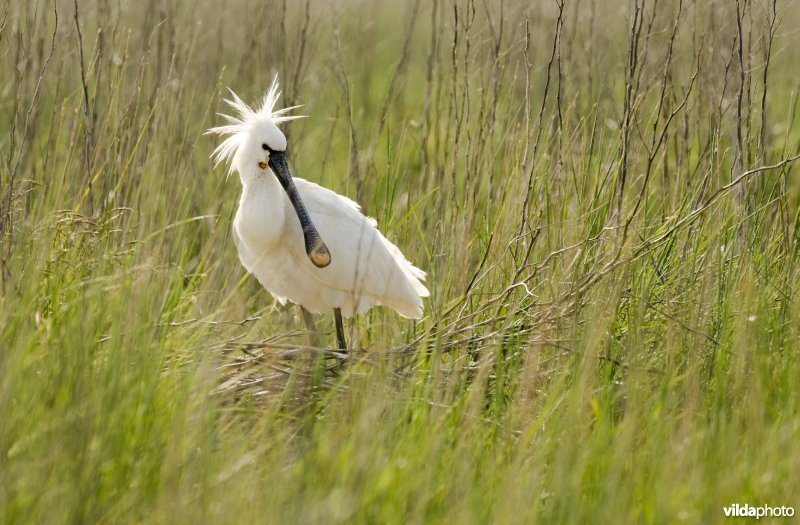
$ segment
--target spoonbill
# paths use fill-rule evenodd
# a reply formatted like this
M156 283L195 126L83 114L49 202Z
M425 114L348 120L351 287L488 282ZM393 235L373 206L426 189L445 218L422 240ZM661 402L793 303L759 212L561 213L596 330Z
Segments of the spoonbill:
M280 94L276 77L258 109L252 108L230 89L231 98L224 101L236 111L236 116L220 114L228 124L209 129L207 133L226 137L211 154L216 167L225 162L228 166L228 174L237 171L242 185L242 193L233 224L233 235L242 265L258 279L264 288L283 305L287 300L302 306L305 322L313 332L313 320L308 312L319 313L333 310L339 348L347 349L341 315L352 316L376 305L387 305L405 318L421 319L423 311L422 298L430 295L423 282L426 273L411 264L396 246L378 230L376 221L363 215L357 203L317 184L292 176L286 158L287 140L277 124L301 117L286 115L297 106L274 110Z

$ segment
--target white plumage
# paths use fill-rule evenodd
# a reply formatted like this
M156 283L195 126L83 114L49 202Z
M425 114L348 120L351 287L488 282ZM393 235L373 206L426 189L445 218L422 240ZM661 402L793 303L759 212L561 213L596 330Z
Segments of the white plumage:
M239 112L237 117L223 115L230 124L208 130L228 137L214 152L215 162L229 161L231 171L238 171L243 189L233 226L233 234L242 264L257 277L266 290L283 303L288 300L301 305L313 313L339 308L344 315L350 316L376 305L386 305L407 318L420 318L423 313L422 298L430 295L422 282L426 274L411 264L396 247L382 235L373 219L364 216L355 202L318 185L289 175L284 158L286 139L275 124L297 117L284 116L290 108L272 111L279 96L276 78L258 110L252 109L234 94L232 100L225 101ZM300 211L295 211L285 177L292 181L312 223L311 237L304 237ZM317 255L308 246L321 239L327 247L329 264L312 261Z

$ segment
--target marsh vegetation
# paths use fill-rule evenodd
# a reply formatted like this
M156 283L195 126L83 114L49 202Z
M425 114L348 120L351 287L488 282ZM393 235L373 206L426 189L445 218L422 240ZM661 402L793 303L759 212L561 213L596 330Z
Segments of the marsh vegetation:
M740 503L800 506L800 358L800 174L798 170L800 7L786 0L453 1L145 2L10 0L0 8L0 514L6 523L425 523L635 523L721 523L723 506ZM428 272L426 316L414 324L381 307L348 322L353 351L344 359L309 346L299 309L277 305L241 267L230 233L240 185L208 160L216 140L202 133L217 123L228 85L250 102L261 96L276 73L282 78L284 107L300 103L307 118L286 124L292 172L357 200L410 259ZM323 342L333 345L332 322L320 317Z

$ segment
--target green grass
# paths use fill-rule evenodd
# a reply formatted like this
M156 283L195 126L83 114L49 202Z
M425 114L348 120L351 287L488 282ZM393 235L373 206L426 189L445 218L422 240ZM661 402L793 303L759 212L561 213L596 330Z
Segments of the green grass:
M557 2L310 2L162 2L118 4L102 0L76 3L64 2L50 2L5 3L0 24L0 270L0 516L5 523L724 523L723 507L734 503L800 507L800 358L800 172L790 159L798 150L797 75L800 12L794 2L770 2L741 2L741 59L735 2L715 1L679 3L569 1L560 20ZM356 199L412 261L429 272L425 319L413 324L380 307L349 322L349 337L356 349L344 363L309 348L298 309L278 305L240 265L230 232L240 187L208 160L217 140L202 133L218 122L227 85L249 101L260 96L279 72L286 105L304 103L305 118L287 125L292 172ZM318 318L324 342L334 344L332 319Z

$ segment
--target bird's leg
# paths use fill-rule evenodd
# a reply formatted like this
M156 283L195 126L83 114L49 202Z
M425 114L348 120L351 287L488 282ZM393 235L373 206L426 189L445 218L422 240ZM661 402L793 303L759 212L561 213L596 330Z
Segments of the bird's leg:
M320 347L319 334L317 331L312 314L308 310L301 306L300 306L305 324L308 332L309 332L309 342L311 346L318 348Z
M336 328L338 345L340 350L347 350L347 347L344 332L342 317L340 308L334 308L334 313Z

